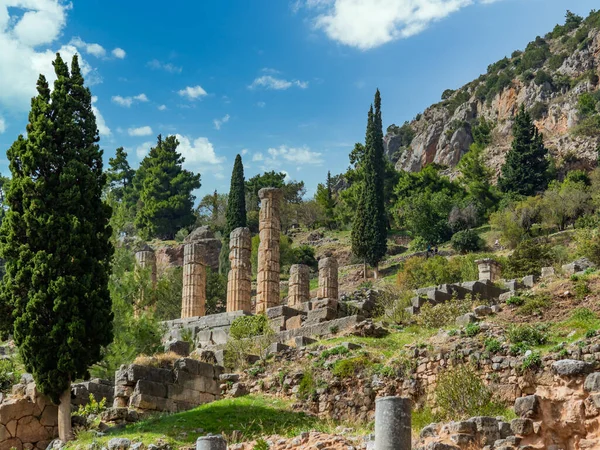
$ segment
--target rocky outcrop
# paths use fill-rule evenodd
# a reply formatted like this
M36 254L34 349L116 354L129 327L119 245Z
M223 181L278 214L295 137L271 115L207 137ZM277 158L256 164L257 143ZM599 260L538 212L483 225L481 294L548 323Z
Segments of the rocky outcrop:
M473 142L473 128L482 117L493 124L492 141L486 151L487 164L498 173L511 143L513 119L520 106L524 105L529 110L536 110L534 117L536 125L545 136L545 143L561 169L588 169L596 165L598 138L580 137L573 134L574 129L581 121L577 110L578 98L583 93L598 90L598 68L600 64L600 30L592 27L586 39L572 51L561 39L546 38L550 53L544 64L538 68L528 69L526 74L516 68L524 56L519 52L515 52L514 56L505 60L506 64L492 64L487 74L455 91L450 97L428 108L410 123L414 137L408 146L400 146L405 140L399 134L400 128L391 125L384 139L385 154L396 166L398 170L417 171L428 164L434 163L454 168ZM500 85L494 95L485 95L486 85L493 84L497 77L509 77L511 82ZM545 81L536 75L541 72L550 76L551 81ZM556 68L556 57L566 57L560 67ZM565 37L572 38L579 30L574 30Z

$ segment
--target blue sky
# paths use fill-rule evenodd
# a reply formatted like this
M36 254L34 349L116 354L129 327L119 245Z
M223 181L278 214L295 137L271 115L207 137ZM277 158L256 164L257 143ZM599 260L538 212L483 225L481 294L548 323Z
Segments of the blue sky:
M50 74L53 52L60 51L66 57L79 52L92 91L107 162L119 145L125 147L135 168L159 134L179 134L186 167L203 175L199 196L216 190L226 193L235 154L242 153L247 177L266 170L285 170L292 179L304 180L310 196L329 170L334 174L345 171L353 144L364 139L367 112L377 86L382 91L384 127L406 121L440 98L443 89L458 87L484 73L487 66L562 22L567 8L585 16L597 3L590 0L243 0L178 0L168 3L145 0L74 0L70 3L57 0L0 0L0 173L8 174L5 151L24 128L38 73Z

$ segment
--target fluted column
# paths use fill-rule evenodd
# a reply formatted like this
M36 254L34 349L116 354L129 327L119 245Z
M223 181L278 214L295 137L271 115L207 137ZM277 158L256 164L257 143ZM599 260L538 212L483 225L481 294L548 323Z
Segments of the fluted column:
M203 253L204 248L201 244L195 243L191 243L184 246L183 276L182 303L181 318L205 316L206 292L206 270L205 261Z
M228 274L227 293L227 312L240 311L251 312L251 282L252 278L251 261L251 238L250 229L243 227L234 229L230 234L229 246L230 250L229 256L230 266L230 270Z
M318 298L324 298L338 300L338 263L336 259L332 257L320 259L318 266L319 268L319 279Z
M281 227L280 214L280 205L282 197L282 193L280 189L274 188L264 188L259 191L259 197L261 201L261 206L259 218L260 246L259 244L258 261L257 290L256 313L263 313L269 308L280 305L280 288L279 284L280 276L280 256L279 252Z
M144 247L135 253L136 265L135 267L139 277L140 276L147 273L150 275L151 287L152 291L156 288L157 278L157 269L156 256L154 250L146 244ZM139 317L142 311L147 311L151 305L147 305L151 300L145 297L146 293L143 284L139 290L139 294L136 300L136 304L134 306L134 316Z
M291 266L290 270L288 306L293 307L299 307L301 304L310 300L310 290L309 267L305 265L297 264Z

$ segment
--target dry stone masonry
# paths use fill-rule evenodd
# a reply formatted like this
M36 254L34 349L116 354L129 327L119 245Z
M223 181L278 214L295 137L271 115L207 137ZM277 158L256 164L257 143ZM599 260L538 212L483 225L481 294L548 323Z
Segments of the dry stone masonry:
M332 257L320 259L318 266L319 270L319 285L317 297L321 299L329 299L338 300L338 263L336 259Z
M261 201L261 206L259 218L259 225L260 241L258 255L257 293L256 306L256 313L265 313L268 308L274 307L280 304L280 259L279 251L281 226L280 215L280 205L282 197L282 193L280 189L274 188L264 188L259 191L259 197Z
M154 251L150 246L146 245L135 253L136 263L136 268L140 274L149 271L152 289L155 289L157 281L157 271L156 256ZM147 308L146 302L149 300L144 298L144 290L142 289L137 300L137 306L135 309L136 316L139 316L142 310Z
M482 281L488 280L493 283L501 279L501 268L500 264L496 261L489 258L479 260L475 261L478 266L479 274L479 280Z
M251 257L251 234L249 228L241 227L232 231L230 235L230 252L229 256L230 266L230 270L228 275L227 292L227 312L240 311L251 312L251 284L252 280Z
M202 245L198 243L186 244L184 251L183 282L182 295L182 307L181 318L196 317L200 317L205 315L206 292L206 269L203 251L204 249Z
M173 369L166 369L133 364L128 366L124 366L115 374L114 409L127 408L143 412L161 411L170 412L186 411L202 404L211 402L220 398L220 391L218 381L219 377L223 371L221 367L188 358L183 358L173 362Z
M309 267L305 265L297 264L291 266L290 270L288 306L293 307L297 307L310 300L310 290Z

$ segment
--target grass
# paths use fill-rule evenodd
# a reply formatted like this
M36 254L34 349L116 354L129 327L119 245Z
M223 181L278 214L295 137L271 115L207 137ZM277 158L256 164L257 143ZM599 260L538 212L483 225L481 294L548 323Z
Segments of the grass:
M221 400L204 405L189 411L173 414L160 414L118 430L110 431L104 437L95 437L94 432L88 431L80 433L75 441L68 445L72 447L83 446L96 442L104 448L111 437L127 438L136 442L142 442L147 445L162 440L176 447L193 445L198 437L209 433L223 434L230 439L234 430L241 432L240 441L252 440L262 436L276 434L286 437L294 437L305 431L314 430L331 433L339 423L323 420L313 416L291 410L291 402L262 396L247 396L242 398Z

